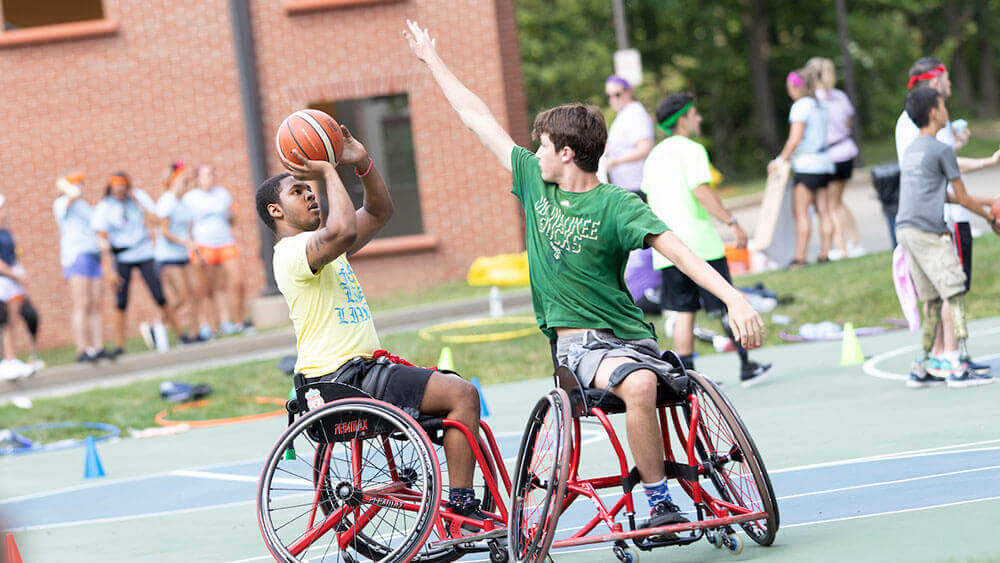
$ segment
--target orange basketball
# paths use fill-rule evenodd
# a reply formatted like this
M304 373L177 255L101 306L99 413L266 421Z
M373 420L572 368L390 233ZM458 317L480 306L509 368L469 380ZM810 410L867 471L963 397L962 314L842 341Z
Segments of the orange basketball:
M1000 197L999 197L993 201L991 207L991 214L995 217L1000 217Z
M297 149L299 153L309 160L327 160L336 166L342 154L344 139L339 125L331 116L319 110L311 109L303 109L295 112L287 117L280 125L276 137L276 144L279 155L283 160L298 163L300 161L292 155L292 149Z

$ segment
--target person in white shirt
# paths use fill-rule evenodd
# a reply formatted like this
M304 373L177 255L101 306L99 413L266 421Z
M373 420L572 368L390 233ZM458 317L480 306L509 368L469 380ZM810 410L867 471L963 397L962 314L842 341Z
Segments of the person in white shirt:
M101 312L101 281L102 273L100 251L96 235L91 226L92 208L83 196L84 175L78 171L72 171L59 178L55 184L60 194L53 204L53 211L60 234L60 260L64 276L69 286L72 305L71 324L77 356L78 363L93 363L107 355L103 342L103 322Z
M183 310L187 321L184 328L191 328L193 334L185 330L178 336L181 343L193 343L199 340L197 333L198 326L199 298L189 255L195 248L191 233L193 214L182 202L182 198L191 188L194 180L185 171L182 162L177 162L172 165L165 182L167 189L156 202L155 212L160 221L154 256L169 307L179 319Z
M927 366L927 372L936 377L946 377L964 363L979 375L989 374L990 366L972 361L971 357L960 357L959 348L955 334L949 305L945 303L942 312L942 321ZM972 238L968 210L959 205L945 204L944 219L948 226L966 277L965 286L966 292L970 289L972 272ZM937 90L946 101L952 95L949 73L941 60L935 57L922 57L910 67L908 89L912 90L921 87L929 87ZM902 162L903 156L910 144L920 136L920 131L904 109L899 117L895 129L895 142L898 160ZM935 135L938 140L953 147L956 152L967 143L971 133L967 128L956 133L950 121ZM959 171L963 174L1000 164L1000 149L988 158L957 157ZM980 204L989 205L990 200L977 198Z
M217 327L224 335L241 331L249 326L244 295L244 288L238 260L239 254L232 229L234 218L234 203L228 189L215 183L214 171L210 165L200 165L195 171L196 187L187 192L181 200L193 214L192 234L195 245L195 260L201 270L203 309L209 323L200 330L202 337L211 337Z
M641 103L634 99L632 89L627 81L617 76L609 76L605 84L605 93L616 116L608 130L608 136L604 158L610 183L617 185L645 199L645 195L641 190L643 164L652 147L655 138L653 121Z
M816 98L826 105L828 116L826 141L827 151L834 164L834 170L828 185L829 192L828 196L833 227L833 245L828 255L831 260L838 260L844 257L854 257L863 255L866 251L860 242L858 228L852 213L843 203L843 193L847 182L853 174L854 162L859 150L852 136L852 122L855 110L848 96L842 91L836 88L836 72L834 63L830 58L814 57L807 62L806 69L818 76L818 84L815 94Z
M819 219L821 234L821 248L818 262L826 262L833 233L828 190L829 179L834 170L833 162L826 150L827 108L815 98L816 76L804 69L789 72L786 81L787 92L794 102L789 113L790 130L788 138L780 154L768 164L768 174L772 173L782 162L790 162L793 175L792 183L793 210L796 226L796 245L794 258L789 267L794 268L805 265L806 254L811 228L809 213L810 206L814 206Z

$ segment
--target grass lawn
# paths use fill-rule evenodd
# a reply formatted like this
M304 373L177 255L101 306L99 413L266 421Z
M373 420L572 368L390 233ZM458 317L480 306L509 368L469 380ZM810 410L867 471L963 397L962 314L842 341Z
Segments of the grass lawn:
M796 324L829 320L853 322L856 327L878 324L882 318L901 316L890 278L889 254L885 252L854 259L807 267L794 271L777 271L737 277L736 285L751 285L760 281L780 295L791 297L793 302L778 307L774 312L792 317ZM106 389L99 389L65 397L38 399L31 410L23 410L9 404L0 407L0 429L38 423L73 420L111 423L123 429L155 427L154 415L173 404L159 399L159 379ZM274 359L176 375L167 379L194 383L207 383L213 386L212 405L176 413L172 419L202 419L227 417L266 412L279 407L246 402L254 396L286 398L291 380L276 369ZM548 342L539 332L528 336L500 342L450 345L455 368L467 377L477 377L485 384L551 376L551 367ZM969 319L1000 315L1000 238L985 234L975 242L976 266L973 289L967 298ZM414 332L384 335L382 342L385 348L419 365L437 365L442 342L421 340ZM783 345L778 335L782 327L770 323L770 315L764 315L768 330L765 345ZM698 325L718 331L718 321L699 315ZM715 353L710 344L699 342L696 349L699 354ZM651 315L648 319L661 332L662 318ZM661 347L670 348L671 342L660 336ZM464 330L472 333L492 330L487 327ZM39 434L28 437L49 440L53 437Z

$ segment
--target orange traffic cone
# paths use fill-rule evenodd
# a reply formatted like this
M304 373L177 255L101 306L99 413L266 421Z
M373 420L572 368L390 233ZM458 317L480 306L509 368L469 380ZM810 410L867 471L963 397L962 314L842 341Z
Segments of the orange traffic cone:
M4 563L23 563L22 559L20 555L13 536L12 534L5 534L4 539Z

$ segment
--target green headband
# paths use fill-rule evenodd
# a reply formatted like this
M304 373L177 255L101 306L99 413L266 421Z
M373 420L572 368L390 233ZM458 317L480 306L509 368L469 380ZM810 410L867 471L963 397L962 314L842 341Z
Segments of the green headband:
M659 127L670 136L672 133L671 128L676 124L678 120L690 110L693 105L693 100L683 106L676 112L671 115L663 121L659 123Z

